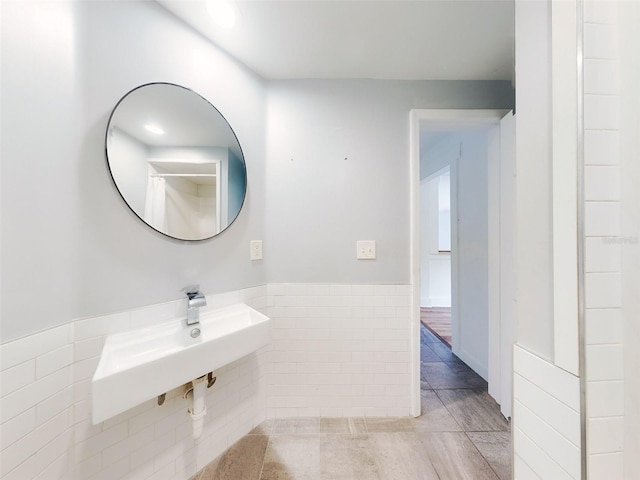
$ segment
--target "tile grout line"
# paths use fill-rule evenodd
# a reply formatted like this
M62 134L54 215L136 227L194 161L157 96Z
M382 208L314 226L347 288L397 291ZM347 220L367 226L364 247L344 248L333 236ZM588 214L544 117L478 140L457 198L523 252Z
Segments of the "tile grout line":
M263 453L261 466L259 474L256 480L260 480L262 477L263 472L266 458L266 454L268 450L271 443L271 431L267 436L267 445L266 445L264 453Z
M469 435L469 433L475 433L477 432L468 430L462 425L460 423L454 414L449 409L446 404L439 395L439 390L476 390L485 391L485 389L456 387L456 388L437 389L433 388L431 389L443 405L445 409L453 419L456 424L460 427L465 436L471 443L480 456L494 474L497 480L501 478L500 477L495 469L473 441ZM503 431L489 430L476 431L479 433L498 433ZM428 363L439 363L448 364L443 360L440 362L425 362ZM437 357L441 359L441 357L428 345L431 350L435 352ZM511 431L511 426L507 421L509 428L507 431ZM432 385L428 383L428 379L426 379L427 384ZM420 390L426 390L425 388Z
M423 451L430 463L431 463L433 470L438 478L438 480L445 480L447 479L443 479L431 458L426 444L425 444L421 434L418 438L423 447Z
M497 472L485 456L484 456L475 443L468 434L469 433L476 433L474 432L470 432L464 431L465 436L469 439L474 448L483 459L487 465L495 475L497 480L500 480L500 477ZM492 432L479 432L482 433L494 433Z

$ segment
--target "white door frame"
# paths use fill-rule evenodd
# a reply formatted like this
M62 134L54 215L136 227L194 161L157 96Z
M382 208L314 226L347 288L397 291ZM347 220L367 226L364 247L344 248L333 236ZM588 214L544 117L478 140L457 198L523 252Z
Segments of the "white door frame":
M420 125L426 123L438 128L450 129L488 125L498 125L501 120L510 110L479 110L469 109L455 110L417 109L410 112L410 248L411 319L410 334L410 396L411 400L410 411L413 416L419 416L421 411L420 398L420 253L420 199L419 195L420 187ZM452 283L454 274L453 267L453 254L452 257Z

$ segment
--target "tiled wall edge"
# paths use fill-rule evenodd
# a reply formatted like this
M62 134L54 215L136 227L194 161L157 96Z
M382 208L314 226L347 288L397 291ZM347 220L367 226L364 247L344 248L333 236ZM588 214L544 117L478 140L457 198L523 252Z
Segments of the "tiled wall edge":
M620 190L620 140L618 130L620 126L620 80L617 26L617 2L583 1L584 48L584 62L583 66L585 118L585 225L586 241L585 343L585 389L586 401L585 414L587 469L588 477L599 478L604 475L614 479L623 478L622 430L624 410L623 322L620 308L622 304L621 261L621 243L625 240L621 229Z
M115 323L100 334L107 334L129 327L123 319L128 317L132 319L131 327L144 326L149 317L155 315L153 322L165 320L170 320L181 315L185 300L179 299L161 303L137 307L130 309L71 319L67 322L44 330L36 331L22 337L3 342L0 346L0 367L4 370L20 362L20 355L29 357L40 351L45 352L50 352L49 345L42 340L57 342L66 335L67 343L82 340L84 336L91 336L91 332L84 332L82 329L84 320L93 323ZM267 285L264 284L226 292L210 293L205 294L209 301L207 307L203 307L203 311L221 307L237 302L250 301L256 310L263 307ZM76 331L80 324L80 332Z
M578 377L533 354L521 346L516 344L514 348L514 412L513 417L515 462L514 466L516 478L532 478L533 471L542 478L566 478L579 479L581 470L580 447L580 387Z

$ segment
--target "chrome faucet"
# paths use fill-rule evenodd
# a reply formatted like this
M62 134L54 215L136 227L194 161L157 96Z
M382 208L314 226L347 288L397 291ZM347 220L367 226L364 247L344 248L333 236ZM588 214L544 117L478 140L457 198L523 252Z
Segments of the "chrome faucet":
M187 317L187 325L192 325L199 322L199 307L206 306L206 299L203 293L199 291L200 286L196 284L197 285L190 285L183 288L182 291L188 296Z

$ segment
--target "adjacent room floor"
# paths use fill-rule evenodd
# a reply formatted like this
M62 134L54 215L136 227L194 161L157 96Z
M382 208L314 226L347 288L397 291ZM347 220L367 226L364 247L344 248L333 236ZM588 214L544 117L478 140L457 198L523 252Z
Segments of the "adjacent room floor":
M508 424L500 414L498 405L488 396L486 382L456 357L442 341L422 326L421 332L422 388L422 415L417 418L301 418L267 420L235 444L217 459L191 479L196 480L397 480L437 479L442 480L506 480L511 478L511 436Z
M451 311L451 307L420 307L420 319L422 324L439 338L447 345L451 347L452 336Z

